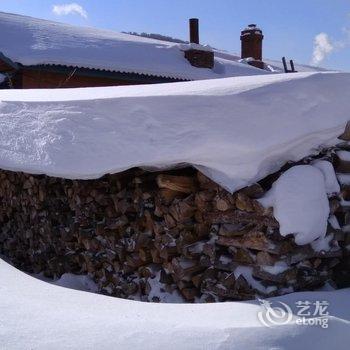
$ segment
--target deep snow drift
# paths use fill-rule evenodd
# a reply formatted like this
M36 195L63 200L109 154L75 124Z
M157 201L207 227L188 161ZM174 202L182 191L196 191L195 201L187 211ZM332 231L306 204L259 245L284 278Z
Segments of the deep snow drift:
M275 171L286 161L300 159L310 154L320 146L337 143L337 136L341 134L350 116L350 73L297 73L221 79L193 82L127 87L89 88L81 89L39 90L0 90L0 168L71 178L97 178L104 174L119 172L135 166L160 169L185 164L191 164L217 182L232 191L258 180Z
M274 306L282 306L276 302L281 300L293 309L295 315L298 310L295 305L296 301L328 301L328 328L323 328L319 325L308 326L296 324L296 315L284 325L280 323L270 327L264 326L258 318L264 309L257 301L209 304L163 304L143 303L115 298L58 287L35 279L17 270L0 259L0 348L8 350L34 349L38 350L61 349L170 349L218 349L222 350L249 349L273 348L284 349L331 349L335 343L338 350L347 349L350 341L350 289L327 292L318 292L296 293L283 297L270 299Z

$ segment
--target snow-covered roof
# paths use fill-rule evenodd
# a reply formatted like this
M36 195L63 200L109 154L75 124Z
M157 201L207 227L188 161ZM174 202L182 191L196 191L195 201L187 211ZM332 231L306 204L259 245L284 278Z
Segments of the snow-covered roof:
M51 64L59 65L76 66L84 68L98 69L130 73L134 73L190 80L216 78L237 75L250 75L264 72L250 66L219 58L215 59L215 66L213 70L195 68L185 59L183 51L187 45L168 42L88 27L80 27L13 14L0 13L0 31L2 36L0 51L5 56L13 61L26 65Z
M105 30L87 27L80 27L14 14L0 12L0 28L1 36L0 53L12 61L24 65L61 65L85 68L151 75L155 76L187 80L207 79L247 75L268 74L269 72L239 62L239 57L226 53L215 51L215 64L213 70L193 67L184 57L183 50L188 49L191 45L173 43ZM274 70L281 72L280 68Z
M158 169L184 164L193 165L215 181L232 191L256 181L277 170L287 161L300 159L311 154L318 146L339 142L336 137L343 133L346 122L350 119L350 73L296 73L241 77L200 81L137 86L93 88L72 89L46 90L0 90L0 168L71 178L96 178L108 173L115 173L134 167Z

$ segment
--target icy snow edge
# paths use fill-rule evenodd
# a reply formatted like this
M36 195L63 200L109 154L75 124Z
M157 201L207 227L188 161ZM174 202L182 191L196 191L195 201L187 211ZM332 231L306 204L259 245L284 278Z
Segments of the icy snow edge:
M132 167L142 167L150 169L163 169L185 164L192 165L229 190L234 191L260 179L277 170L286 161L297 160L314 152L320 147L337 143L337 136L343 132L346 123L350 118L350 73L296 73L232 78L192 82L126 87L44 90L0 90L0 168L74 179L97 178L107 173L116 173Z

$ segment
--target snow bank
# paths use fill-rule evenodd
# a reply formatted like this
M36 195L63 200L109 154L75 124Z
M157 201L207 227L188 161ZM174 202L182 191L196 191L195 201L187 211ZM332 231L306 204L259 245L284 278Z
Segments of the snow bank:
M336 137L342 133L349 118L350 102L350 73L297 73L248 77L242 77L195 82L166 84L146 86L97 88L51 90L0 90L0 168L71 178L96 178L108 173L116 173L135 166L153 169L161 169L183 164L191 164L220 184L232 191L258 180L275 171L286 161L299 159L312 153L321 145L337 143Z
M222 349L220 350L273 348L284 349L331 349L336 343L339 350L347 349L350 341L350 290L341 290L329 292L317 292L297 293L269 300L280 306L276 301L281 301L289 305L296 314L295 302L300 301L308 301L325 300L329 302L329 326L326 330L319 326L296 325L294 318L284 325L263 326L258 319L258 313L264 311L257 301L209 304L150 304L130 301L58 287L35 279L19 271L0 259L0 347L7 350L20 350L29 348L38 350L59 349L165 349Z
M94 293L98 293L98 287L96 283L87 275L75 275L71 273L64 273L59 279L55 280L50 279L45 277L41 272L40 274L36 274L32 275L34 277L43 281L50 283L54 285L73 289L83 291L88 291Z

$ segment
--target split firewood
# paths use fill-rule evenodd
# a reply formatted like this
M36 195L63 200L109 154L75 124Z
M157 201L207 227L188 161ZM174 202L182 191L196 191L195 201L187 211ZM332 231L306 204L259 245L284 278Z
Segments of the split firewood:
M277 260L275 256L265 251L259 251L256 256L256 262L258 266L271 266L275 264Z
M189 302L206 302L247 299L282 294L286 290L301 290L321 285L325 280L335 276L344 283L350 264L350 239L343 228L350 224L350 208L340 198L347 200L350 192L346 185L342 185L341 198L337 194L329 199L333 225L339 222L340 228L329 226L326 234L330 236L330 250L315 252L310 245L300 246L295 244L293 236L285 237L279 234L279 225L271 210L264 209L256 199L261 197L272 183L265 179L263 185L255 184L231 194L200 173L193 170L159 173L149 173L134 169L121 174L108 175L96 180L67 180L0 170L0 253L6 255L15 265L28 271L43 272L48 276L57 278L66 272L90 275L97 284L100 292L115 296L150 301L160 301L163 297L154 294L157 289L163 294L176 292ZM260 290L241 274L236 280L235 273L237 267L247 267L261 286ZM335 163L334 150L328 150L324 157ZM283 262L287 269L279 273L276 262Z
M215 196L215 192L213 191L200 191L195 194L195 204L197 208L197 210L202 211L207 211L211 210L213 204L212 203Z
M231 237L238 236L242 236L247 234L251 231L254 230L255 226L251 224L245 224L239 223L237 224L224 224L220 225L220 228L218 234L220 236Z
M197 172L197 179L199 183L200 188L202 189L216 191L220 190L220 186L218 185L206 176L200 172Z
M169 213L176 222L181 223L185 222L191 219L193 216L195 212L195 207L193 206L193 202L194 201L186 199L188 200L179 200L174 201L172 205L169 208Z
M207 218L213 223L244 223L249 224L262 225L273 228L275 227L279 227L277 220L272 217L265 216L261 215L258 215L254 213L249 213L238 210L228 210L230 211L222 212L218 211L216 212L208 213Z
M172 269L174 276L177 280L180 280L191 281L192 276L197 273L204 270L205 269L196 262L198 261L181 258L174 258L171 263L172 265Z
M196 186L194 181L193 178L189 177L182 176L166 175L162 174L157 177L157 183L160 188L167 189L183 193L191 193L195 191L196 190Z
M198 290L195 288L183 288L181 291L181 293L184 297L186 301L190 302L194 301L195 298L198 294Z
M220 211L226 211L230 209L235 209L235 200L233 196L229 193L226 191L221 191L214 197L214 201L216 209Z
M338 158L335 164L335 169L337 173L342 173L349 174L350 172L350 161L344 160L340 158Z
M255 263L256 261L256 257L252 252L247 249L243 248L229 247L228 250L232 255L232 258L235 263L237 263L245 265L251 265Z
M340 139L346 141L350 141L350 122L346 122L348 123L346 124L344 132L339 136L337 137Z
M187 192L183 192L174 190L167 188L161 188L159 191L159 195L165 205L167 205L171 204L172 201L177 198L182 198L184 197L184 193L186 194Z
M149 251L151 252L152 262L156 264L160 264L164 261L163 260L160 256L159 250L155 248L153 248Z
M260 232L251 232L246 235L242 237L224 237L220 236L217 241L217 244L229 247L243 248L247 248L262 251L270 252L278 255L279 251L278 246L267 238L264 233Z

